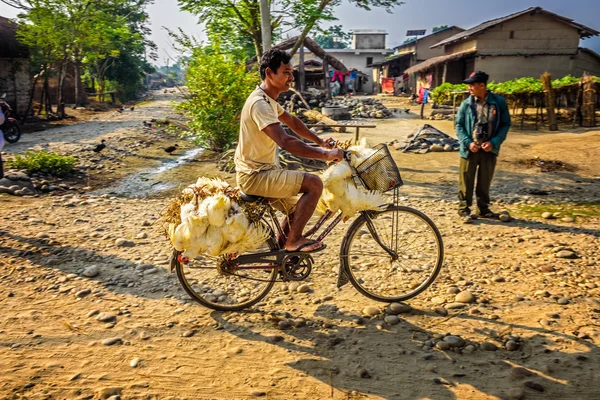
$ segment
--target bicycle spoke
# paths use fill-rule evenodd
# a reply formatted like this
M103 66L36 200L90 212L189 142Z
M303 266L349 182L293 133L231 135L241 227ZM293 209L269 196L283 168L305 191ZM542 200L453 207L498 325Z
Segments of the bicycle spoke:
M366 240L358 237L357 232L365 228L359 225L355 227L343 250L349 257L341 257L353 284L364 294L376 300L385 301L401 300L415 296L432 282L441 267L442 259L441 237L431 222L421 214L404 206L397 206L373 215L374 227L375 231ZM375 239L375 235L379 235L380 241L396 254L398 258L390 256L387 252Z

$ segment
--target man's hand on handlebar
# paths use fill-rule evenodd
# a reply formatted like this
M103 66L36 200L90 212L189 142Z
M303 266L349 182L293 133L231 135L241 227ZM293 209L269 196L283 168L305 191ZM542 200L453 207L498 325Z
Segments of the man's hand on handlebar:
M344 150L337 148L331 150L327 152L326 159L327 162L339 162L343 160L345 154Z
M336 140L330 137L330 138L324 140L323 139L319 145L324 148L328 149L332 149L334 148L336 144Z

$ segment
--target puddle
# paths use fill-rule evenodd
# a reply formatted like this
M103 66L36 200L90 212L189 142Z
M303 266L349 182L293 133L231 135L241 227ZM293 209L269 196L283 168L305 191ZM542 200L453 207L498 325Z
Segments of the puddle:
M197 159L203 152L204 148L194 148L187 151L175 159L166 159L157 166L145 169L135 173L105 188L99 189L93 192L94 195L101 195L108 194L114 196L133 198L139 198L160 197L168 195L185 186L196 181L198 177Z

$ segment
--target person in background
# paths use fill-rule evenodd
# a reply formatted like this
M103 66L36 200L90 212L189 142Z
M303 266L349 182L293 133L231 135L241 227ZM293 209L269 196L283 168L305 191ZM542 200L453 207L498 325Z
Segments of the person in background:
M475 191L479 216L483 218L497 218L498 216L489 209L490 197L490 189L498 154L511 125L511 120L507 104L504 98L487 90L488 75L481 71L475 71L463 82L469 85L470 96L461 104L456 117L456 132L460 145L459 192L459 215L466 220L471 218L471 209L475 180L477 179Z

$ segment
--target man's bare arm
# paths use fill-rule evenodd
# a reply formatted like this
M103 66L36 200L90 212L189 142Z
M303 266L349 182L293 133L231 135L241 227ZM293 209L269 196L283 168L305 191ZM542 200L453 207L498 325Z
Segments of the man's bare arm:
M332 146L329 142L329 139L325 140L320 138L313 132L297 117L292 115L285 110L284 113L279 116L279 120L290 128L294 132L301 137L311 141L322 147L327 148L332 148Z
M327 161L340 161L343 157L343 151L339 149L329 150L321 148L309 146L296 138L286 133L279 123L274 123L264 128L263 132L273 140L278 146L292 154L301 157L319 159Z

